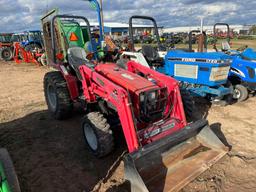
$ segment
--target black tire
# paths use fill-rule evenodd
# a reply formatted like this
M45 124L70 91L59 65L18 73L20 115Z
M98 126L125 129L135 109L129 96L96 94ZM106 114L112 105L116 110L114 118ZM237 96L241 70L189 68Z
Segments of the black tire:
M12 60L14 55L13 52L12 48L10 47L4 47L3 49L2 47L0 54L1 56L0 57L5 61L11 61Z
M85 140L85 141L88 146L90 150L96 157L100 158L105 156L109 154L113 150L114 146L114 140L112 131L109 124L104 116L99 112L89 112L84 118L82 123L82 127Z
M190 92L185 89L181 89L180 91L182 99L184 109L186 117L189 119L193 119L195 115L194 114L195 110L196 106L195 108L195 102L193 97L190 93Z
M71 114L73 107L73 103L70 97L69 90L66 82L61 73L62 72L56 71L52 71L54 72L49 72L45 74L44 81L44 91L46 102L48 106L49 111L53 114L54 118L60 120L67 119Z
M5 148L1 148L0 151L0 161L3 166L4 170L4 173L6 177L8 184L11 189L12 192L21 192L17 176L12 161L8 152Z
M234 86L234 91L233 98L239 102L245 101L248 97L249 94L247 88L244 86L240 84L238 84Z

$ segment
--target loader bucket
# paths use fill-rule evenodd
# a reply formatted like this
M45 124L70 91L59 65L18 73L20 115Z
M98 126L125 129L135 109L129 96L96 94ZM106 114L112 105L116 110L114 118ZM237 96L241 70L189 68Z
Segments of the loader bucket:
M131 192L163 192L178 191L198 176L226 154L228 150L227 148L211 130L206 120L201 120L187 126L179 132L152 143L142 148L138 151L127 155L124 157L125 177L130 183L131 187Z

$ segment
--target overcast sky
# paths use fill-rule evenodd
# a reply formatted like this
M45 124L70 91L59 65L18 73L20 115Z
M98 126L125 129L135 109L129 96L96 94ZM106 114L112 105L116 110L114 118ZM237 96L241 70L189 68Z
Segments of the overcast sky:
M153 16L157 21L159 26L170 27L200 25L200 16L205 16L205 25L212 25L217 22L227 22L230 24L252 24L256 23L256 1L242 0L136 0L103 0L104 5L103 5L105 21L118 22L128 22L128 18L134 14ZM88 2L81 0L0 0L0 32L17 32L32 29L40 29L40 17L45 13L47 9L58 8L61 13L87 16L86 17L91 21L96 21L96 14L89 6Z

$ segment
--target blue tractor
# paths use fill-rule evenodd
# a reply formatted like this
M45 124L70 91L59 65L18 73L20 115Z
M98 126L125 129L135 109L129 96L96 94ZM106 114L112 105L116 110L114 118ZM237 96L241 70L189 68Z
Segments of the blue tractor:
M23 48L24 47L26 51L33 51L35 49L42 49L43 47L43 45L42 32L38 30L34 30L32 31L27 31L20 33L15 33L12 37L12 42L20 42Z
M150 17L140 16L131 16L129 23L129 33L131 41L130 43L131 51L137 54L131 55L129 59L135 60L134 55L139 54L135 52L141 53L144 57L149 66L160 72L168 75L173 77L179 81L181 89L184 89L190 92L190 94L194 96L205 97L209 99L213 102L224 104L232 96L233 88L227 86L227 80L231 61L229 56L223 53L212 53L190 52L190 50L166 50L164 45L160 44L158 29L157 24L154 18ZM142 45L142 49L138 51L135 51L133 36L134 31L133 24L133 19L138 19L149 20L153 22L154 26L154 33L158 40L157 46L147 45ZM202 43L206 42L202 38ZM139 63L139 58L137 60ZM162 52L165 51L165 54ZM145 60L143 63L145 64Z
M256 54L254 50L250 48L246 48L246 49L242 51L238 50L232 50L230 47L230 29L228 24L224 23L216 23L214 26L214 36L216 37L217 26L226 26L227 28L227 37L226 41L222 42L222 46L221 51L229 55L232 60L231 67L228 77L228 79L234 87L234 92L233 97L238 101L243 101L247 99L249 94L255 92L256 90ZM214 47L218 53L219 50L217 48L216 44L215 43Z

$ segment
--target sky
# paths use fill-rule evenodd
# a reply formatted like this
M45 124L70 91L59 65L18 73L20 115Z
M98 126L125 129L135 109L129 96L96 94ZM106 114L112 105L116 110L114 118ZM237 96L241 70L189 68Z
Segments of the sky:
M152 16L156 19L159 26L169 27L190 26L200 25L200 17L204 17L205 25L212 25L217 22L226 22L230 24L252 24L256 23L256 13L255 9L256 5L256 1L242 0L137 0L103 0L104 18L105 21L114 22L120 22L127 23L130 16L135 15L143 15ZM48 10L59 7L60 13L65 14L81 15L87 17L92 22L97 22L97 17L96 12L91 9L88 2L81 0L0 0L0 32L19 32L29 30L40 29L40 17Z

